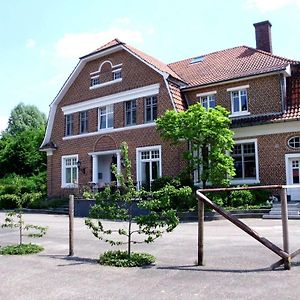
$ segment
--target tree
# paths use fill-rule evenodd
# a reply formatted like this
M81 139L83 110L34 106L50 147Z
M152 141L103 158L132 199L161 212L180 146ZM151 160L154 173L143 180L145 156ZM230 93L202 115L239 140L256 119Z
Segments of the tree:
M89 218L85 220L86 225L90 228L94 236L101 240L103 240L111 245L120 245L127 244L127 255L130 260L131 252L131 244L142 243L149 243L160 237L163 233L172 231L177 225L179 221L175 210L170 207L170 198L172 195L185 196L193 191L188 187L184 187L177 190L174 186L168 185L158 191L152 192L141 190L137 190L134 185L131 173L131 163L128 157L128 148L125 142L121 146L121 150L123 158L124 174L118 174L116 166L113 166L113 171L118 181L119 186L107 186L104 191L95 194L96 204L91 208ZM109 229L105 229L101 219L120 220L127 222L127 228L120 228L115 230ZM134 206L149 211L144 215L134 215ZM142 239L134 239L133 235L143 235ZM109 237L113 234L118 234L120 238ZM125 242L122 236L126 237Z
M230 178L234 176L234 169L233 160L227 153L231 151L234 144L233 137L233 133L229 127L231 122L228 117L229 113L226 109L220 106L216 106L216 108L207 110L199 103L189 107L187 110L182 112L168 111L156 121L158 130L162 138L166 140L170 140L176 143L180 143L183 139L189 142L189 150L183 154L188 161L188 167L189 171L199 170L199 179L200 177L204 189L209 181L212 185L228 185Z
M35 129L41 128L45 128L46 122L46 117L44 113L40 112L38 108L36 106L32 105L26 105L22 103L19 103L11 112L11 114L8 121L8 126L6 130L6 132L10 134L15 135L28 129L37 128Z
M45 170L46 168L46 159L45 154L39 151L39 146L41 145L45 132L43 128L29 128L15 135L9 134L4 134L0 140L0 178L8 174L13 173L20 175L33 175Z

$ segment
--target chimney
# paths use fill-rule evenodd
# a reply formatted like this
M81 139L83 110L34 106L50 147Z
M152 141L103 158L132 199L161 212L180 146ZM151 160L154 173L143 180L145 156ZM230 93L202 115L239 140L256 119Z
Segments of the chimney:
M272 53L272 45L271 32L271 28L272 24L267 20L268 21L265 21L253 24L255 28L256 45L256 49L262 50L267 52Z

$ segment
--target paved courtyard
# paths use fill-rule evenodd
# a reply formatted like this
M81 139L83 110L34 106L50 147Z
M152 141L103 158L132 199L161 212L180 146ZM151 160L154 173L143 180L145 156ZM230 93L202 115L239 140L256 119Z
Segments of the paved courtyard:
M271 271L269 266L278 260L277 256L225 220L205 222L205 267L194 266L197 256L197 223L182 223L171 233L165 235L153 244L133 246L133 250L148 252L157 258L155 265L145 268L120 268L101 266L95 262L99 254L109 249L110 246L94 238L89 230L84 224L84 218L75 218L75 257L68 257L68 216L33 214L25 214L25 220L29 223L50 226L46 237L32 241L44 245L45 251L39 254L24 256L0 256L0 299L6 300L25 299L147 299L300 299L300 256L295 257L291 271L278 270ZM281 220L272 220L248 219L244 221L261 234L281 246ZM289 225L291 251L300 248L300 220L290 220ZM17 243L18 239L16 230L4 229L0 228L0 245L4 246L11 243ZM4 214L0 212L0 224L4 219ZM116 223L105 222L106 225L116 225Z

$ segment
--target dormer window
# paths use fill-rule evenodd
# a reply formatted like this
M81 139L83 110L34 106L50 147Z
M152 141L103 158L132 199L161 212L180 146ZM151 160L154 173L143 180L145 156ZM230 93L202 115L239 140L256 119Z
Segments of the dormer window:
M121 69L119 69L111 71L113 72L113 80L121 79L122 77Z
M99 76L100 75L91 77L91 82L90 86L93 87L91 86L99 85L100 84L100 80Z

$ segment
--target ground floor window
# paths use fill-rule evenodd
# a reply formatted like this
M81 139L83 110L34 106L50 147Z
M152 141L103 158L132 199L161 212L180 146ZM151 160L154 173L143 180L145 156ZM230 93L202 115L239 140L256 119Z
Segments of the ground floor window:
M138 185L147 188L151 187L151 184L156 178L161 177L162 173L161 160L161 146L154 146L150 147L137 148L137 177Z
M69 156L62 156L62 187L76 187L78 184L78 168L77 164L78 160L78 155L71 155Z
M257 140L246 140L244 141L237 141L235 145L232 153L232 157L233 157L236 174L233 181L240 181L246 183L256 183L259 181L258 174L258 163Z

